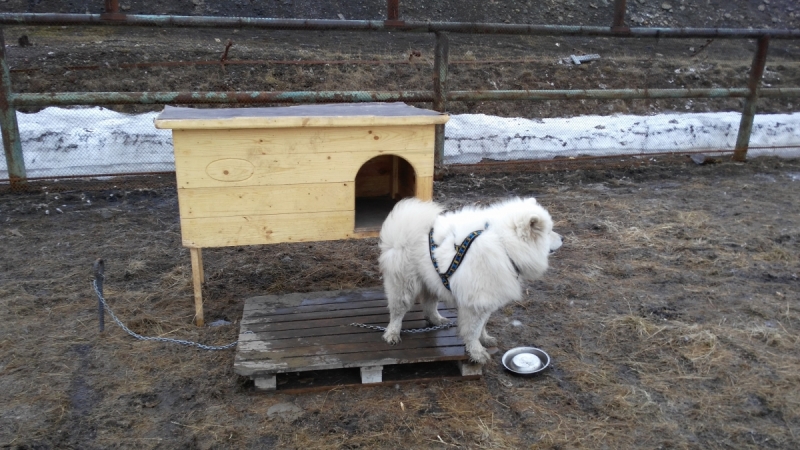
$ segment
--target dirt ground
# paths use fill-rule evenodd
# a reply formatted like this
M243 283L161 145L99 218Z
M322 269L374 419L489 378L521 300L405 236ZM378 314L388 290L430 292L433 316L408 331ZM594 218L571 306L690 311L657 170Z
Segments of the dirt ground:
M500 350L532 344L548 350L554 366L535 378L518 378L499 368L499 352L481 380L333 389L305 394L258 394L250 381L233 374L234 350L211 352L175 345L135 341L107 319L107 330L100 334L97 325L96 300L90 287L92 260L106 259L106 296L118 316L135 332L221 345L236 340L244 298L256 295L380 286L375 240L209 249L203 253L208 281L205 293L207 322L225 318L233 324L199 329L191 324L193 312L189 254L180 244L177 202L171 179L151 180L148 190L121 186L104 191L74 189L55 193L4 194L0 200L0 240L4 249L0 279L0 446L11 448L788 448L800 446L800 303L798 281L800 266L800 160L769 159L698 166L684 157L611 168L501 174L455 174L435 184L435 198L450 207L518 195L535 195L550 211L567 244L552 257L548 275L528 288L526 298L493 314L488 329L500 339ZM269 408L285 402L297 406L299 416L288 420L269 417Z
M503 349L533 344L549 351L554 366L535 378L517 378L499 368L500 352L479 381L412 383L378 387L340 388L304 394L257 394L251 381L233 374L234 351L209 352L175 345L135 341L108 320L104 334L98 331L90 265L98 257L106 260L105 293L115 312L135 332L218 345L235 341L244 300L251 296L380 286L376 240L206 249L206 322L226 319L231 325L194 328L189 254L181 245L174 178L118 179L93 184L45 182L32 192L0 195L0 447L19 449L78 448L510 448L800 448L800 228L800 160L768 159L698 165L679 155L588 162L581 165L533 165L516 172L454 171L435 184L435 198L450 207L520 195L535 195L550 211L565 242L544 279L530 286L524 299L495 313L488 325ZM432 84L433 36L391 33L321 33L222 29L70 28L3 26L15 92L231 90L429 90ZM745 87L754 46L751 41L659 40L478 36L451 35L450 89ZM535 0L400 2L404 19L608 25L612 1ZM647 26L757 27L798 28L800 4L792 0L672 2L631 0L629 23ZM121 0L123 12L143 14L206 14L283 17L383 19L384 2L285 0L264 2L200 0L165 1ZM449 111L532 117L673 111L741 111L740 100L657 100L653 101L469 102L449 104ZM773 40L764 85L800 87L799 42ZM102 12L101 1L0 0L0 12ZM797 112L797 99L773 99L760 102L759 112ZM561 57L598 52L602 60L579 66L558 63ZM271 417L270 408L285 403L299 408L294 418ZM127 113L161 108L157 106L113 107ZM229 60L243 63L217 64L230 39Z

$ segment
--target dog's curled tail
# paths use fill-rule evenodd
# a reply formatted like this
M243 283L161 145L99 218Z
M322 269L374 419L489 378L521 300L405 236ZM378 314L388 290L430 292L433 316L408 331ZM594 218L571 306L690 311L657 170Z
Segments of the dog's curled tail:
M436 219L443 211L442 207L434 202L427 202L411 197L402 200L396 204L383 224L380 233L380 247L382 252L386 252L392 249L398 249L415 242L423 236L427 239L428 234Z

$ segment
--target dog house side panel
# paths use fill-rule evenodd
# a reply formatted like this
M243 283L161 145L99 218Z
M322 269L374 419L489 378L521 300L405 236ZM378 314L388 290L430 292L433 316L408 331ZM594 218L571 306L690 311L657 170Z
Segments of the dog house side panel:
M285 242L300 242L349 239L354 237L354 211L337 211L256 216L252 215L204 218L189 218L181 220L183 246L188 247L217 247L266 244Z

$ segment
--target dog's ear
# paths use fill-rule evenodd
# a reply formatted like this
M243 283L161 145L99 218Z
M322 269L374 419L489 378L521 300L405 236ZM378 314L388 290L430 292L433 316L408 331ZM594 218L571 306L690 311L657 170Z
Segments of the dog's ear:
M537 217L532 217L529 222L532 234L538 234L542 232L544 228L544 223Z
M542 233L542 231L545 225L541 218L534 215L531 215L518 222L517 231L520 237L526 240L533 241L537 240Z

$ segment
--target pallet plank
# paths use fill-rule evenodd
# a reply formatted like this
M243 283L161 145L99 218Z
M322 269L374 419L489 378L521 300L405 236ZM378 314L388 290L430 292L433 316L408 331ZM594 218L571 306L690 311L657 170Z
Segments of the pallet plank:
M279 338L274 338L270 335L251 333L241 335L238 341L240 349L246 348L241 345L253 342L269 342L271 347L275 349L297 346L308 346L344 343L350 342L354 343L375 342L383 342L382 337L382 332L374 330L360 329L359 330L349 329L339 334L309 335ZM406 334L402 334L402 342L421 339L426 339L430 336L438 338L457 336L457 328L453 327L433 332Z
M375 330L356 327L345 325L338 325L336 326L315 328L311 330L297 330L293 329L261 331L245 331L240 334L239 341L258 340L258 339L269 340L292 339L299 337L316 337L342 335L373 334L383 334ZM427 321L421 320L407 321L403 321L403 329L411 329L427 327ZM369 323L373 325L385 326L386 322Z
M363 308L370 308L387 309L386 300L380 298L380 300L346 303L336 303L327 308L318 305L300 306L292 308L282 308L271 311L268 306L261 308L251 308L246 311L244 315L248 319L269 317L278 320L298 320L293 317L300 317L302 321L306 317L312 318L309 314L318 313L330 313L336 311L344 311Z
M275 347L268 341L253 341L240 344L238 351L252 360L287 358L312 355L319 355L336 356L355 353L366 353L381 352L389 348L403 350L416 351L417 349L434 348L445 346L459 346L461 341L459 336L438 336L433 338L417 339L405 339L394 346L389 345L381 339L364 342L347 342L304 345Z
M323 318L301 321L271 322L266 322L256 321L251 323L242 319L242 330L258 332L263 331L273 331L295 329L310 329L335 326L347 326L353 322L384 326L388 323L388 312L368 312L363 315L356 312L349 316L336 317L332 318ZM423 319L423 313L420 311L407 313L405 317L409 320L419 320ZM440 314L444 317L450 319L456 315L452 312L440 310Z
M399 364L451 360L455 361L467 359L463 344L459 346L419 349L412 354L405 350L389 349L378 353L368 354L347 354L337 358L325 356L307 356L268 361L254 361L237 356L234 365L237 374L247 376L255 376L275 373L292 372L299 372L312 370Z
M280 295L268 295L248 298L244 306L244 311L247 312L262 309L269 311L272 308L276 313L282 310L291 311L297 307L305 308L306 307L310 308L316 305L325 304L333 306L333 304L342 303L352 304L364 301L373 301L387 298L382 291L376 290L365 290L356 292L326 292L324 296L319 293L304 294L299 293Z

